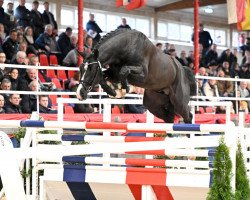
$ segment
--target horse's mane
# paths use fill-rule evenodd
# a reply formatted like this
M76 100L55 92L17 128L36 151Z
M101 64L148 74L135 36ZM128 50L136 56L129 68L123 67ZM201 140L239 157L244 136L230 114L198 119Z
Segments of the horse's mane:
M108 33L104 36L102 37L100 41L96 44L93 50L94 51L100 47L100 45L104 43L111 38L122 33L131 31L130 29L126 29L122 28L123 29L117 29L114 31L112 31Z

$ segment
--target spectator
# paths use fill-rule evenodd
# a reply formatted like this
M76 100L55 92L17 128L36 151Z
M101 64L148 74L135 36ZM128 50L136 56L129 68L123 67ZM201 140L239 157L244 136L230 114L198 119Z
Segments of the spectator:
M11 89L11 81L9 79L5 78L1 81L0 89L6 91L10 91ZM3 94L2 95L4 96L5 100L5 105L7 105L9 101L9 94L7 93Z
M26 65L25 61L26 57L27 57L25 52L23 51L18 51L16 55L16 59L12 62L12 64L21 65ZM25 76L26 70L25 68L20 68L18 69L19 73L20 78L21 77Z
M202 46L203 48L202 55L206 55L205 54L210 46L213 44L213 41L209 32L208 31L204 31L204 26L205 25L201 24L199 26L199 42ZM192 36L192 41L194 41L194 33Z
M70 38L71 46L72 44L73 48L76 48L78 44L78 37L76 35L72 35Z
M207 68L208 66L208 74L212 75L213 76L217 76L217 74L218 64L213 60L209 63L208 64Z
M224 50L218 59L218 63L221 64L226 61L229 62L229 66L231 67L234 63L235 62L237 62L237 60L236 60L234 55L232 53L230 49L225 49L227 50Z
M15 90L13 91L17 90L18 84L18 77L19 73L17 68L11 68L9 74L5 75L5 78L8 78L11 82L11 90Z
M246 49L250 49L250 37L247 37L246 39L246 43L242 46L241 45L240 49L241 50L243 57L245 54Z
M95 21L94 18L94 14L90 13L89 16L90 19L89 20L86 25L87 32L89 36L93 38L93 42L94 42L93 46L95 46L96 42L97 44L101 38L100 32L101 34L102 32L102 30L101 29Z
M241 81L239 86L238 89L240 93L240 97L245 98L246 98L250 97L250 93L247 88L247 82L245 81ZM250 107L250 101L247 101L248 109L249 111Z
M45 26L45 30L44 33L40 34L40 36L36 39L35 43L37 44L39 48L46 51L46 53L56 52L58 50L56 42L52 37L53 29L52 25L49 24Z
M8 37L5 41L2 46L4 53L5 51L7 63L10 63L14 55L17 53L18 49L17 35L17 31L13 29L10 33L10 37Z
M21 32L17 32L17 40L18 44L22 44L20 43L25 42L23 35L23 33Z
M212 61L218 62L217 61L218 59L217 46L216 44L212 44L210 49L206 52L205 57L206 65Z
M29 86L30 82L34 81L35 79L36 81L37 71L37 70L32 68L28 68L26 71L26 73L24 77L19 79L18 86L17 90L20 91L28 91L30 90Z
M70 39L72 35L72 28L68 27L67 27L65 32L64 32L59 35L59 40L58 38L57 44L59 48L62 53L61 56L62 54L62 59L64 59L69 52L73 49L74 49L74 46L72 44Z
M5 15L3 6L4 0L0 0L0 23L4 25L5 23Z
M17 33L25 34L24 33L24 27L20 26L18 26L16 27Z
M4 78L1 82L1 90L11 90L11 82L8 78Z
M168 54L168 50L169 50L170 43L166 42L168 43L165 43L163 52L166 54Z
M22 110L20 104L21 99L19 94L10 94L9 97L9 103L6 107L6 113L10 113L12 114L16 113L17 114L21 114L22 112Z
M45 1L44 4L44 11L42 15L43 21L45 26L46 25L50 24L52 27L52 31L53 29L55 30L59 29L58 28L57 22L55 21L54 16L50 11L49 13L49 2Z
M48 107L49 101L49 97L46 95L40 95L39 98L39 111L40 113L55 114L57 113L57 110L54 110Z
M232 70L230 70L230 77L235 78L235 77L239 77L240 68L238 63L236 62L235 62L232 67Z
M36 40L39 36L40 34L44 32L44 25L43 18L42 14L38 11L39 3L38 1L33 1L32 6L31 14L32 22L32 27L34 35L34 40Z
M92 37L88 37L87 36L86 41L84 45L84 50L87 55L91 53L93 48L93 41Z
M219 97L219 94L217 85L217 81L213 79L209 79L205 84L204 82L203 89L204 95L210 97ZM211 101L217 101L215 100L208 100Z
M2 45L6 37L5 29L3 24L0 23L0 45Z
M242 60L242 65L246 64L250 64L250 45L248 49L247 47L245 50L244 56Z
M186 51L182 50L180 56L179 61L182 65L183 66L188 66L189 64L188 60L186 56Z
M244 64L240 69L239 74L239 78L248 79L250 79L250 72L249 67L250 69L250 64Z
M194 63L194 53L191 49L188 54L188 55L187 59L189 63Z
M5 30L6 28L6 32L9 36L10 30L11 30L15 28L16 26L16 19L14 15L14 9L13 11L14 4L11 2L10 1L7 5L7 12L5 14L6 21L6 25Z
M130 29L131 31L131 27L127 24L126 18L123 18L121 19L122 21L121 25L118 26L117 29L122 29L123 28Z
M133 113L142 114L146 112L146 108L142 105L130 104L125 104L124 107L124 113ZM133 86L130 87L130 92L128 93L132 94L143 95L144 93L144 89L139 87ZM138 97L126 97L126 99L138 99Z
M4 72L5 68L6 67L0 66L0 82L1 82L5 74L5 70ZM0 64L4 64L6 57L4 53L2 52L0 52Z
M249 114L249 107L248 109L249 105L246 101L240 101L239 107L239 111L240 110L245 112L245 114Z
M224 61L222 64L222 68L224 71L226 76L230 76L230 66L228 61Z
M161 43L157 43L156 46L158 49L162 51L163 44Z
M24 32L24 36L23 36L25 41L27 45L27 55L30 54L38 55L39 53L40 51L41 53L41 49L39 49L38 45L35 44L33 34L33 29L30 27L26 27L25 31Z
M25 7L26 0L19 0L19 5L15 10L15 17L17 20L17 24L18 26L22 26L24 28L31 25L31 14L29 10Z
M4 114L5 112L4 106L5 102L4 96L0 94L0 114Z
M217 83L219 94L222 97L226 97L233 96L234 90L233 83L231 81L219 80L218 79ZM221 67L218 71L218 77L226 78L230 76L226 76L224 71Z
M32 113L33 111L37 111L37 96L32 94L28 94L30 95L23 95L22 100L20 104L22 108L23 113ZM38 81L34 80L29 83L29 90L34 92L37 91L37 82Z

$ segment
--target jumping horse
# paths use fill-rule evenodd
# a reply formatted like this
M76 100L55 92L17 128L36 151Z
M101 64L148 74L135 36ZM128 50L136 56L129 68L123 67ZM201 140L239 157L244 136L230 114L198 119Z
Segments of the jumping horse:
M196 90L196 85L194 75L191 69L182 65L174 58L164 53L160 50L142 33L135 30L119 29L109 33L100 40L91 53L84 61L80 67L81 75L81 79L77 91L77 95L78 99L82 100L87 98L87 95L96 84L100 84L104 91L106 91L109 95L116 96L115 91L108 86L106 82L107 80L114 83L120 82L123 89L127 89L128 83L145 89L143 100L143 105L153 114L159 118L163 119L167 123L173 123L175 114L182 116L185 123L192 123L192 116L188 104L191 96L195 94Z

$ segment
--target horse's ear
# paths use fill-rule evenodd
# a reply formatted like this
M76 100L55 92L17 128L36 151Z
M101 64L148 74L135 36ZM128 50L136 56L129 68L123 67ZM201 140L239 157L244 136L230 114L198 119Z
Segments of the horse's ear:
M95 49L93 53L95 59L97 59L99 55L99 53L98 49Z

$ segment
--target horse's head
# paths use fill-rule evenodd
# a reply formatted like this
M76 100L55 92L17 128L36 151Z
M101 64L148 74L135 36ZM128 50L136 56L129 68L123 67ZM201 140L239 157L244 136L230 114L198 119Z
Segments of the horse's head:
M88 92L90 92L92 88L100 82L102 78L102 68L101 64L98 59L98 50L96 50L90 54L81 65L80 67L81 77L80 83L77 89L77 98L80 100L85 100L87 97Z

